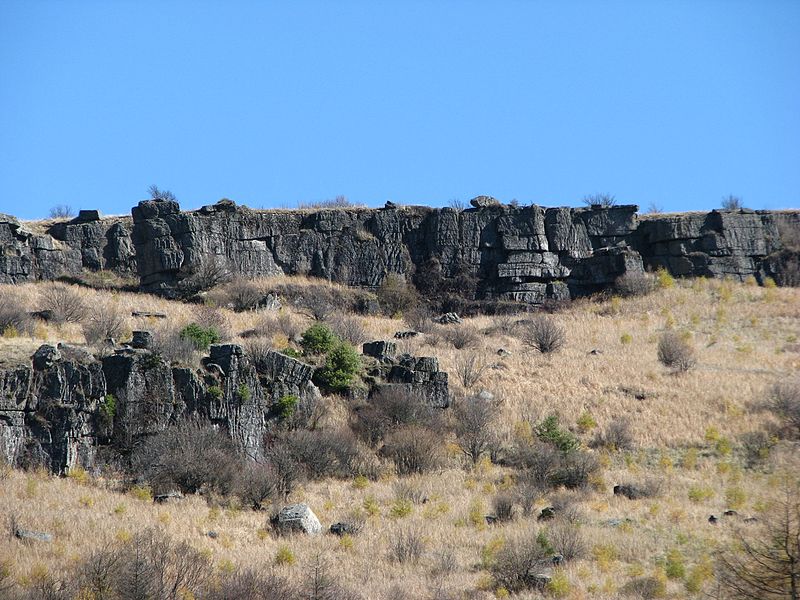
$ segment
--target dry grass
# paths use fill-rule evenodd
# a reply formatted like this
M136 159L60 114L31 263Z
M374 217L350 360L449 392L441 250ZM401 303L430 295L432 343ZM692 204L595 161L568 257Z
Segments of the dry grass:
M567 500L584 514L580 526L589 548L588 556L565 564L570 598L618 598L620 588L636 576L663 576L666 552L678 548L689 572L729 541L730 524L709 525L707 518L735 505L740 515L758 515L766 507L776 481L768 472L744 468L738 444L739 435L759 429L771 416L749 408L772 384L799 369L800 289L768 289L722 281L694 280L642 297L578 303L552 317L566 329L567 343L558 354L544 355L526 349L516 337L501 333L480 336L477 345L460 351L431 334L398 341L399 351L437 356L443 369L453 372L464 353L482 353L492 364L470 394L484 387L495 395L500 433L507 438L526 434L524 418L557 412L585 444L613 420L628 415L634 450L623 453L596 452L605 469L586 491L546 493L536 501L536 509ZM437 589L471 590L477 598L492 596L488 571L492 553L519 531L548 525L536 522L537 510L507 523L487 526L482 517L490 511L495 494L511 487L511 471L483 460L473 469L465 469L458 451L442 440L450 459L442 472L403 478L405 483L424 490L428 502L395 511L398 479L391 475L365 485L329 479L302 485L290 500L308 502L326 527L358 510L367 520L361 533L344 543L336 536L275 538L265 532L266 513L211 508L202 497L189 497L175 505L156 505L106 488L107 483L16 472L0 484L0 515L15 515L23 526L53 533L56 541L48 545L23 544L0 531L0 562L10 561L14 577L20 582L41 565L56 573L107 540L119 539L152 525L164 528L174 537L210 554L216 565L270 567L280 545L289 545L298 562L276 568L293 579L301 577L303 564L320 551L334 559L344 582L370 598L387 598L386 591L401 585L410 598L430 598ZM139 294L82 291L92 303L115 302L121 309L165 312L173 324L189 323L197 308ZM42 340L84 343L79 326L38 324L34 337L0 338L0 359L6 365L31 353ZM658 338L667 330L690 338L699 360L692 372L674 375L657 361ZM417 563L399 563L389 555L398 531L420 530L426 549ZM643 482L653 477L665 480L660 496L633 501L611 494L614 483ZM369 339L388 339L404 326L401 319L370 317L361 320ZM265 313L220 311L234 337L264 320ZM0 294L15 293L23 302L35 300L37 285L0 286ZM669 597L691 597L684 579L667 580ZM478 317L463 324L478 331L492 331L493 317ZM128 329L153 327L158 323L127 317ZM289 343L277 327L269 339L276 347ZM587 412L597 424L580 429L575 423ZM450 377L454 394L464 394L456 377ZM449 566L444 576L438 566L445 555ZM308 319L286 308L300 323ZM206 536L209 529L218 532L216 540ZM496 353L500 347L512 354L502 357Z

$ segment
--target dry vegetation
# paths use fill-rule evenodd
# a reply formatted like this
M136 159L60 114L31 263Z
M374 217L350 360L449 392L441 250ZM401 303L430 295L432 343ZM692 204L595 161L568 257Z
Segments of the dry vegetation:
M305 479L293 488L288 500L309 503L325 527L340 520L363 520L361 531L353 536L277 537L268 530L268 514L228 499L221 504L197 494L160 506L139 488L123 493L113 478L76 472L64 479L37 472L10 471L0 478L0 514L27 528L53 533L53 543L21 542L3 531L0 544L0 594L9 581L31 594L74 569L100 548L125 548L151 527L161 537L195 550L211 586L246 587L247 569L274 575L273 583L296 586L308 598L348 597L345 589L367 598L489 598L497 596L585 598L734 597L730 589L720 589L714 576L719 560L770 519L783 490L796 484L797 393L790 380L800 367L800 290L714 280L662 281L654 293L577 302L539 322L525 316L479 317L446 327L427 323L424 335L397 341L400 351L436 357L449 374L459 425L431 438L431 428L390 433L375 477ZM86 315L42 321L12 313L11 306L41 309L52 293L48 284L0 286L0 319L7 319L0 345L0 369L24 360L44 341L102 345L98 312L120 316L111 320L118 341L135 329L151 329L166 343L190 322L215 323L225 339L281 349L299 346L298 335L317 319L329 321L340 336L353 342L389 338L406 328L396 304L393 317L353 315L308 305L242 311L179 303L137 294L68 288L82 299ZM538 439L556 447L578 445L584 464L557 464L571 475L555 488L536 478L542 454L520 452ZM351 292L319 281L280 278L252 283L263 291L328 287L332 299ZM392 453L408 452L409 445L419 447L432 464L390 469ZM529 576L556 553L564 562L546 568L553 579L539 591ZM347 419L342 400L333 399L322 428L340 426ZM665 367L658 356L676 348L693 352ZM131 317L131 311L162 312L169 318ZM537 351L543 332L561 341ZM196 350L181 348L176 356L194 361ZM283 597L266 593L219 596L208 597ZM553 520L538 519L547 506L555 509Z

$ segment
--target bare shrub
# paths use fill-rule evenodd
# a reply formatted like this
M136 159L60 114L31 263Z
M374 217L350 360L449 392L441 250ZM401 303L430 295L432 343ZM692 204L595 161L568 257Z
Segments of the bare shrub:
M358 317L341 313L337 313L328 317L327 321L331 328L338 337L357 347L358 347L367 340L367 332L362 319Z
M440 415L425 399L422 395L414 393L401 386L385 386L377 393L370 397L367 403L355 408L352 428L361 439L371 444L375 444L384 439L389 432L403 425L421 425L431 427L437 427L440 420Z
M305 600L358 600L360 596L342 585L333 574L329 563L321 551L317 551L304 566L305 576L300 595Z
M403 313L414 308L418 304L419 300L417 293L413 286L408 285L404 277L398 274L390 273L386 277L376 292L379 303L386 314L390 316Z
M695 353L693 347L681 336L673 332L665 332L659 340L657 352L659 361L667 367L676 372L685 372L691 369L696 363Z
M210 259L205 260L180 282L179 287L182 294L187 296L210 290L216 287L230 282L233 276L228 268L221 260Z
M5 293L0 298L0 335L5 335L16 332L17 334L25 332L29 333L32 328L32 323L29 314L20 306L21 301L10 294Z
M273 471L275 478L275 491L279 498L286 499L293 490L301 475L301 469L286 441L285 436L278 436L267 434L264 440L264 463Z
M75 211L71 206L63 204L59 204L54 206L50 208L49 213L50 219L69 219L75 217Z
M99 307L96 307L82 325L83 334L88 344L94 344L107 339L117 339L126 331L126 314L115 305L109 303Z
M488 333L493 335L498 334L511 336L516 332L518 325L518 320L515 315L509 314L503 314L499 315L496 315L493 319L491 327L488 329Z
M744 207L742 200L740 197L730 194L724 197L723 197L721 205L722 209L728 211L737 211L743 209Z
M93 553L79 568L79 577L83 593L89 593L94 598L150 598L165 599L177 597L177 591L200 595L212 572L210 559L185 542L175 543L165 533L154 528L150 528L138 533L120 546L107 546Z
M606 193L596 193L585 196L582 200L585 205L590 207L597 206L605 208L610 208L616 205L616 200L614 196Z
M256 309L264 297L264 293L260 286L251 281L243 279L235 279L224 287L223 292L226 303L232 307L234 311L241 312Z
M168 491L177 488L183 492L193 493L205 489L225 495L233 491L240 462L231 439L224 433L217 430L207 421L200 419L190 419L180 424L173 426L146 439L133 451L132 462L134 472L143 476L156 492Z
M275 318L275 323L279 331L291 341L299 337L304 329L303 325L296 320L290 313L281 313Z
M656 286L656 279L651 273L629 271L617 278L614 284L615 289L621 296L626 297L644 296L649 294L655 290Z
M243 348L250 359L253 365L259 373L265 373L269 363L268 358L273 349L271 343L266 338L252 338L243 343Z
M360 474L363 454L354 435L346 429L328 431L324 430L312 431L298 430L286 436L285 441L296 463L301 466L310 478L315 479L326 477L350 477Z
M222 570L218 584L208 586L202 598L206 600L300 600L300 596L294 585L286 579L273 572L250 569L244 570L238 569L231 573Z
M305 314L317 321L324 321L339 308L332 294L328 290L320 289L315 293L304 296L299 302L299 306Z
M583 558L586 554L587 546L585 539L579 527L560 519L553 526L548 528L546 535L554 554L560 554L566 561Z
M600 464L594 456L583 451L575 449L564 452L560 451L552 445L538 442L531 444L526 444L516 448L511 458L512 463L523 469L520 479L533 492L563 485L569 489L579 488L588 484L591 476L600 469Z
M429 309L426 305L420 303L410 309L406 310L403 314L403 320L405 324L409 329L422 333L430 333L433 329L434 324L432 319L432 315Z
M174 362L184 364L190 364L195 362L197 357L197 351L195 346L191 339L181 335L181 329L169 326L156 329L152 332L153 336L151 347L152 351L162 357L169 362Z
M525 323L522 328L521 341L526 345L537 350L542 353L549 353L558 351L566 344L566 333L565 329L550 317L540 315Z
M454 428L458 445L464 455L470 459L473 464L477 464L484 453L488 452L496 438L494 427L497 417L497 408L489 401L479 396L466 398L455 405L454 410L455 424Z
M164 190L160 189L157 185L153 184L147 188L147 193L150 195L151 199L157 200L172 201L176 201L176 197L172 192L168 190Z
M613 451L617 451L630 450L633 446L633 436L630 429L630 423L628 419L623 417L611 421L603 432L598 432L592 442L592 446L604 448Z
M409 425L396 430L390 434L381 450L381 454L394 462L397 473L401 475L430 472L441 467L443 460L442 443L440 438L431 430L418 425Z
M780 425L778 433L783 439L800 439L800 378L793 378L776 383L771 389L767 405L780 419Z
M298 202L298 208L302 210L315 209L338 209L363 207L363 205L351 202L345 195L338 195L333 198L323 200L308 202Z
M508 541L495 556L490 567L490 571L498 587L502 587L511 592L517 592L540 585L541 581L535 576L551 563L550 549L544 544L545 540L534 531L530 531L514 540Z
M407 528L402 528L394 532L389 542L389 547L390 551L389 556L392 561L400 563L415 563L423 556L425 549L424 537L421 531L415 528L409 527Z
M492 501L493 513L497 520L502 522L511 521L514 517L514 510L516 498L512 493L504 491L495 495Z
M471 352L465 355L459 355L456 361L455 369L459 380L465 389L470 389L480 381L489 368L489 364L482 355L474 352Z
M266 508L266 502L276 496L278 485L278 477L273 467L269 462L259 461L246 461L239 471L236 483L236 493L243 502L255 510L260 510Z
M475 346L480 342L480 337L477 331L472 327L464 325L453 325L455 326L445 327L442 332L442 336L455 348L459 350L469 347Z
M773 497L770 508L763 513L758 527L751 529L735 528L734 533L734 543L719 555L718 580L728 598L759 600L800 598L800 491L795 472L792 476L784 477L777 492L773 492Z
M78 290L70 286L60 283L50 283L42 288L39 293L39 311L48 311L56 323L79 323L84 320L89 310Z

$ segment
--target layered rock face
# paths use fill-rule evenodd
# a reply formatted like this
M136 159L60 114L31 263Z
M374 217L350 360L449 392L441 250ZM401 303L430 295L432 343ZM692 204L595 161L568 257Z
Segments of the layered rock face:
M731 276L738 279L769 276L792 283L780 273L798 254L786 254L784 238L800 236L800 213L756 211L693 213L639 217L636 206L572 208L513 207L482 196L474 209L462 210L388 206L383 209L324 209L316 211L255 211L226 200L193 212L181 212L176 201L141 201L132 211L132 219L99 219L88 211L73 221L52 225L45 234L33 234L11 217L0 215L0 282L13 282L73 275L84 269L109 269L125 274L138 273L142 290L170 295L177 292L182 282L210 264L247 277L282 274L315 276L354 286L377 287L390 272L437 284L471 281L469 295L485 300L510 300L539 304L547 298L568 298L604 289L624 272L663 267L677 276Z
M12 216L0 214L0 283L16 283L79 276L83 269L95 270L108 269L127 276L136 274L136 259L131 237L131 220L127 218L100 219L96 211L81 211L81 215L71 221L52 224L46 231L39 233L34 232Z
M205 419L229 434L239 449L253 459L262 454L264 437L272 421L277 420L276 404L283 396L292 395L304 402L314 402L321 394L312 382L313 366L272 350L256 365L240 346L233 344L214 344L198 369L168 364L159 355L142 348L124 347L116 349L111 355L98 358L77 347L42 345L27 364L0 370L0 458L17 467L43 466L59 474L77 466L93 469L103 455L126 457L139 441L189 418ZM436 359L404 356L398 361L391 360L368 381L376 389L385 385L399 385L409 393L419 393L434 406L445 409L450 403L447 374L439 371Z
M301 396L320 393L311 382L313 367L274 351L267 358L268 372L259 373L239 345L213 345L202 369L168 365L157 355L143 349L121 348L109 356L99 359L78 348L62 345L40 347L28 364L0 371L0 456L10 463L20 465L41 464L60 474L78 464L89 469L95 465L97 452L108 447L124 455L141 439L189 417L205 418L227 431L240 448L250 456L258 456L275 400L286 394Z

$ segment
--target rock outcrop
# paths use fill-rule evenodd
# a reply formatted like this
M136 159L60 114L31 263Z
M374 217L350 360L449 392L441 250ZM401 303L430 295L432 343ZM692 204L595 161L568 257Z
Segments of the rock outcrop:
M382 209L252 210L228 200L185 213L174 200L145 200L132 209L132 218L101 219L95 211L82 211L78 219L52 224L43 233L35 233L12 217L0 214L0 283L74 276L85 270L109 269L127 275L138 273L141 290L172 295L195 273L212 264L249 278L280 274L317 276L350 285L374 288L391 272L423 284L431 294L449 284L479 300L507 300L538 304L549 298L566 299L603 289L625 272L664 267L677 276L775 277L779 282L794 282L781 273L798 265L797 248L787 251L787 239L800 239L800 212L732 211L638 216L637 206L554 208L506 206L489 197L477 197L469 210L388 205Z
M36 232L10 215L0 214L0 283L16 283L38 280L51 280L63 277L77 277L85 270L110 270L125 276L136 275L136 258L131 238L131 219L126 217L100 219L97 211L81 211L79 217L69 221L53 223L43 231Z
M0 371L0 457L17 466L41 465L57 473L65 472L77 465L92 469L101 450L109 446L124 456L139 440L191 416L207 419L229 433L237 446L250 456L257 457L261 451L263 437L269 420L274 417L274 404L282 395L291 394L301 397L319 393L311 382L313 367L281 354L272 352L266 359L267 371L261 374L239 345L211 345L210 355L205 361L206 368L195 369L166 363L159 355L143 349L120 348L100 360L80 349L64 345L43 345L33 354L30 363Z

